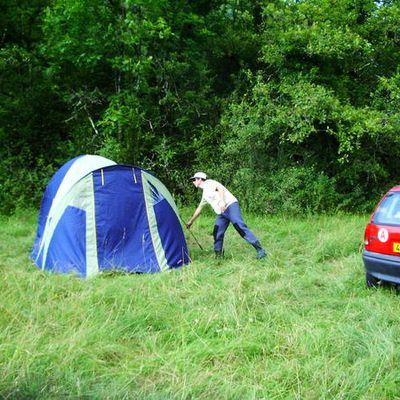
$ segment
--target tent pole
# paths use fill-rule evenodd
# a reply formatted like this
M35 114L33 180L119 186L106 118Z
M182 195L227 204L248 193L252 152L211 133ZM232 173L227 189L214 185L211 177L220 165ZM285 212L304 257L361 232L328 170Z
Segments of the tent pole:
M187 229L190 233L199 247L200 247L201 250L204 250L200 243L199 242L196 237L193 233L188 227ZM185 225L186 227L186 224Z

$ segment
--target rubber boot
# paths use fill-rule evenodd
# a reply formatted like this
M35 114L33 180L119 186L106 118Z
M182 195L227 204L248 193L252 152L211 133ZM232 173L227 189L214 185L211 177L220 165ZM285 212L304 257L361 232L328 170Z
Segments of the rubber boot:
M257 253L256 257L257 259L261 259L267 256L267 252L265 250L261 245L259 241L258 241L252 245L256 249Z
M219 251L215 251L215 257L216 259L220 259L224 258L224 254L223 250Z

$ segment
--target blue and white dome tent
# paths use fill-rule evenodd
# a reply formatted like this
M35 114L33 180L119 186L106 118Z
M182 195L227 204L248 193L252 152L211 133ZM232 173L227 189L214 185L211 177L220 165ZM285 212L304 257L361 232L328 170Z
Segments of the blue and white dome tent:
M83 277L91 277L102 271L109 270L119 270L131 272L152 273L180 267L189 263L190 259L182 225L176 205L170 193L160 180L147 171L137 167L126 165L118 165L114 162L103 157L92 155L83 155L70 160L54 174L45 191L39 215L37 234L31 256L38 267L45 270L68 273L74 272Z

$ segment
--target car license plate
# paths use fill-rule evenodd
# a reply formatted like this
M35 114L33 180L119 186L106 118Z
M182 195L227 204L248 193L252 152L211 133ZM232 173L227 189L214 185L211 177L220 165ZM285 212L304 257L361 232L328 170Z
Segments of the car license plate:
M394 242L393 245L393 252L398 253L400 253L400 243Z

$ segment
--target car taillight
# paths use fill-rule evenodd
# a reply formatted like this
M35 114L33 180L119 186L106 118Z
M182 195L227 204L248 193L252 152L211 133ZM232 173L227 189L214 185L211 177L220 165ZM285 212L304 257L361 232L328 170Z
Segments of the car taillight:
M364 235L364 246L368 246L370 242L370 225L369 223L366 227Z

